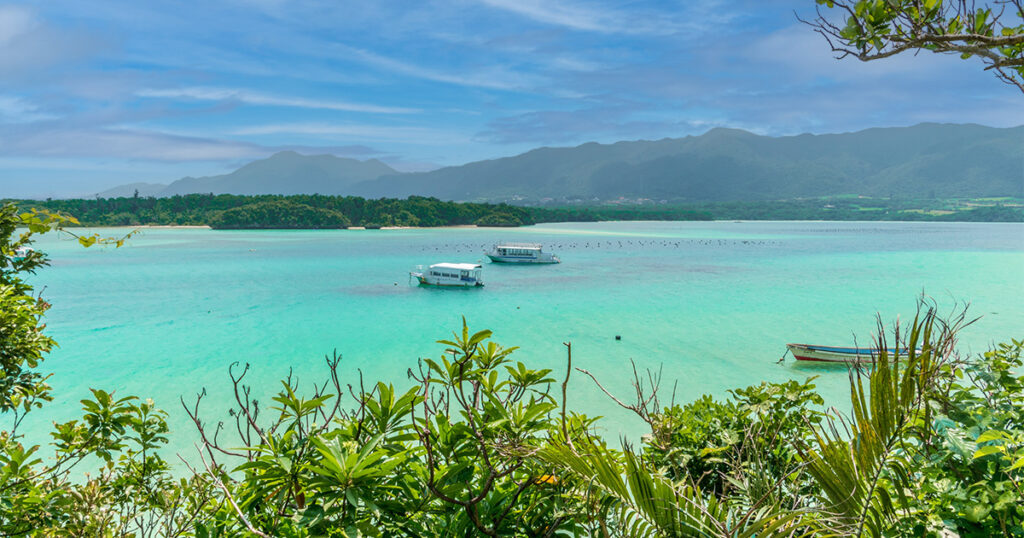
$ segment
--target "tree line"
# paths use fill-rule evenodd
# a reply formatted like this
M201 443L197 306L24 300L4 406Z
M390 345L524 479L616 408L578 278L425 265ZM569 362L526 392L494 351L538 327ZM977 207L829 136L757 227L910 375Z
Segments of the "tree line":
M297 195L288 196L264 195L259 196L193 194L161 198L139 197L21 201L19 206L75 215L82 226L203 225L225 229L345 228L352 227L431 227L456 225L517 226L549 222L587 222L629 220L838 220L1024 222L1024 207L1017 201L993 202L964 210L962 202L931 199L919 200L898 199L820 198L755 202L721 202L657 204L614 204L586 203L538 206L443 201L436 198L412 196L406 199L367 199L349 196Z
M283 196L273 195L248 196L224 194L192 194L172 197L138 197L50 200L39 202L21 202L22 207L34 207L76 216L83 226L208 225L217 228L328 228L402 226L421 226L426 227L473 224L486 217L492 222L513 226L535 223L530 211L512 205L444 202L435 198L411 197L404 199L367 199L349 196L302 195Z
M499 203L450 202L431 197L411 196L405 199L368 199L351 196L303 195L271 195L189 194L162 198L138 197L20 201L21 206L74 215L83 226L198 225L227 229L291 228L406 227L432 227L457 225L518 226L547 222L621 220L711 220L710 213L677 207L648 208L640 207L528 207Z

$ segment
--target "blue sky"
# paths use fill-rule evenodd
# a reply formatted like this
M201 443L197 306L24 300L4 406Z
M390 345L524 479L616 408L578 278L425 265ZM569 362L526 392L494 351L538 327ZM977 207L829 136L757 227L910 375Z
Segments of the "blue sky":
M982 71L981 63L927 53L870 63L833 59L824 40L796 20L794 13L813 16L814 1L655 1L451 0L446 1L242 0L196 2L152 0L57 0L6 3L0 0L0 197L88 195L119 184L138 181L166 183L183 176L219 174L282 149L382 160L406 172L515 154L540 146L686 136L724 125L770 135L837 132L929 122L979 123L994 126L1024 125L1021 93Z

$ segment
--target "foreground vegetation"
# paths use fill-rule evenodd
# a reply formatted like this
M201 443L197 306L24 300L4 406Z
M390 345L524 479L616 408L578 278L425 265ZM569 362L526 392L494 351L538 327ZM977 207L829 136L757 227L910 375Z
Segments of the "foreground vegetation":
M298 228L312 229L361 227L374 228L390 226L430 227L458 225L517 226L548 222L584 222L632 220L856 220L1024 222L1024 202L1014 199L976 200L916 200L845 197L804 199L767 202L721 202L681 205L634 201L611 204L581 203L528 207L500 204L443 202L435 198L413 197L404 200L312 195L276 196L197 195L162 198L76 199L20 202L22 207L76 215L84 226L199 225L225 229Z
M596 433L601 420L572 408L570 383L601 381L573 364L570 343L564 372L532 368L514 359L515 349L496 344L490 331L471 332L465 325L440 344L439 359L422 359L410 368L408 387L343 378L338 356L327 357L324 382L302 389L288 376L270 403L256 402L245 382L249 366L236 364L228 371L236 399L226 424L205 404L203 389L181 401L199 436L199 454L184 455L188 473L174 473L163 449L169 435L166 414L150 401L97 389L83 403L81 418L55 426L48 446L30 444L19 429L27 414L37 413L52 396L39 364L55 343L44 334L43 316L49 305L35 295L23 277L47 263L43 252L17 258L13 254L38 234L67 222L42 214L19 215L12 205L0 208L0 363L4 373L0 387L0 535L11 536L667 536L1018 536L1024 533L1024 414L1023 341L1013 341L975 358L956 354L956 333L969 322L962 310L941 319L927 303L912 322L889 333L911 351L890 363L885 353L874 368L850 370L850 400L844 412L823 410L812 379L753 386L683 404L662 400L659 375L635 374L632 397L608 394L651 428L639 445L614 446ZM82 237L83 245L104 241Z

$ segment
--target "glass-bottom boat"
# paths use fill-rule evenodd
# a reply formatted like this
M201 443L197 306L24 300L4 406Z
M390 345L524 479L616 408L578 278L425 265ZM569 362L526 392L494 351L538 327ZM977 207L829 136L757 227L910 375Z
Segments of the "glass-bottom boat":
M524 263L547 264L560 263L560 259L553 254L542 252L542 245L534 243L500 243L493 246L486 254L494 263Z
M482 266L478 264L456 263L440 263L432 265L424 269L422 265L410 272L411 276L417 279L421 285L426 285L450 287L472 287L483 286L482 276Z

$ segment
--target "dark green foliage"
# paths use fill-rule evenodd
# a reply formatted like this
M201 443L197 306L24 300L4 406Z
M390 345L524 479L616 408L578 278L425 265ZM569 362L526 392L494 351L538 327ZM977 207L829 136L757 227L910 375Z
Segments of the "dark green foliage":
M710 490L720 494L724 488L724 478L729 468L729 459L744 441L746 430L751 425L748 417L741 413L734 402L720 402L705 394L699 399L681 406L677 405L667 408L657 416L651 438L645 448L646 455L651 463L665 470L672 479L677 480L687 477L693 477L694 482L704 490Z
M824 402L814 389L811 378L803 383L795 381L771 384L766 383L732 391L732 400L721 402L708 395L682 406L673 405L654 415L651 435L645 439L644 453L648 460L674 480L690 480L703 490L721 496L733 491L753 488L772 489L776 482L794 486L787 493L796 493L803 485L785 483L786 477L795 471L799 460L792 443L805 441L810 431L808 427L820 424L822 413L815 408ZM790 441L781 444L782 438Z
M494 213L492 214L486 215L476 220L474 224L478 226L489 227L516 227L522 225L522 221L516 216L506 213Z
M941 374L942 381L928 396L934 408L930 424L917 424L916 436L921 450L917 471L921 477L921 487L916 491L910 511L901 517L898 527L903 537L948 531L971 537L1024 535L1024 493L1021 489L1021 471L1024 467L1024 380L1020 373L1024 367L1024 341L1015 341L997 347L972 360L944 368Z
M316 208L286 200L269 200L251 203L220 212L212 217L209 222L210 227L221 229L263 229L267 228L286 229L335 229L348 227L351 223L345 215L331 209Z
M164 198L146 198L80 199L21 202L22 207L34 207L74 214L87 226L190 225L208 225L221 228L338 228L352 226L374 227L389 226L420 226L429 227L472 224L489 215L500 215L501 221L528 224L536 222L534 215L545 212L503 204L479 204L444 202L434 198L410 197L404 200L390 199L369 200L357 197L310 195L279 196L271 195L254 196L194 194Z
M31 243L31 231L15 236L16 226L26 224L12 204L4 204L0 209L0 311L2 315L0 322L0 400L0 413L8 411L24 413L50 399L48 386L43 375L34 370L47 352L55 345L54 341L42 333L44 327L41 318L50 305L31 295L31 288L23 279L21 274L31 273L48 263L44 253L32 251L25 257L15 256L18 248L27 248ZM48 228L49 222L42 220L35 224L37 230Z

